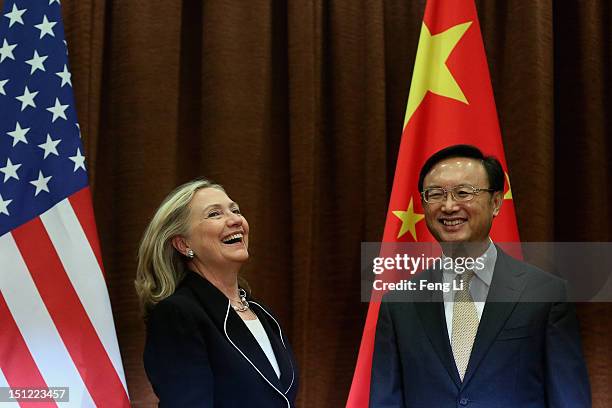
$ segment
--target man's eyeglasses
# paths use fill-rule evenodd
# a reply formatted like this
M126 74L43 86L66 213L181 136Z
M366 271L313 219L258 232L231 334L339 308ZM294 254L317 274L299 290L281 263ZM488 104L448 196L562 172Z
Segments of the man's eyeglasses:
M450 193L454 201L461 202L465 202L473 200L475 196L479 195L483 191L493 192L495 190L488 188L479 188L469 185L461 185L448 189L438 187L426 188L421 194L423 199L427 204L444 202L447 198L447 194Z

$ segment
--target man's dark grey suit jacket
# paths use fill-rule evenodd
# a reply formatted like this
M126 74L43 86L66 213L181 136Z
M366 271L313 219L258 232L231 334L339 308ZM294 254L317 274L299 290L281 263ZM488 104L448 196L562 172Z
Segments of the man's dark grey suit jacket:
M452 407L495 408L580 408L591 406L590 386L582 353L578 324L573 304L566 302L566 287L564 281L539 269L511 257L499 249L489 292L463 383L455 365L446 324L441 294L427 294L431 299L408 302L390 302L392 296L386 296L381 305L375 339L370 398L370 408L448 408ZM424 271L418 278L438 281L442 279L440 271Z

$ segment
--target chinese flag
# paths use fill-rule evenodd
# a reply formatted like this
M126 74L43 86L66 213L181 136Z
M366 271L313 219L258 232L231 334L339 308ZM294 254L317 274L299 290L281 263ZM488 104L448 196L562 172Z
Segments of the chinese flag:
M500 214L496 218L491 234L495 242L518 242L519 238L503 146L483 43L474 0L428 0L424 15L406 111L403 131L383 237L383 242L421 242L434 240L428 231L424 221L423 210L417 185L420 168L428 157L445 147L456 144L470 144L479 147L485 155L493 155L500 160L506 173L505 199ZM353 380L346 408L364 408L368 406L373 347L377 320L380 303L372 300L369 307Z

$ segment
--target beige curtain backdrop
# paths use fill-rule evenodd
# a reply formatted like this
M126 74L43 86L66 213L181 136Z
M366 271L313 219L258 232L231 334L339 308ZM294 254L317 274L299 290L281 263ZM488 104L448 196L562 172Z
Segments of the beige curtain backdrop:
M343 407L352 376L367 305L360 302L359 258L361 241L375 241L381 238L425 0L211 0L207 1L93 0L62 0L62 4L79 117L83 135L110 294L130 395L135 407L154 406L155 400L142 367L144 332L133 288L135 257L141 233L161 199L177 184L202 175L224 184L233 199L240 203L251 225L252 261L244 268L256 295L275 311L291 339L301 370L300 407ZM477 2L509 167L521 236L524 241L612 241L612 160L610 112L612 8L609 1L485 0ZM595 407L612 407L612 304L578 304Z

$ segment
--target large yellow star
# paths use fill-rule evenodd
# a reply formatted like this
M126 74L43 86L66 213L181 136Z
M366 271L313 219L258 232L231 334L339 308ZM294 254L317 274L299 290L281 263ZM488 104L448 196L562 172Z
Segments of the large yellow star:
M469 104L458 84L446 65L446 61L455 47L472 23L468 22L456 25L443 32L432 36L427 26L423 22L419 41L404 123L404 128L420 104L428 91L438 95L454 99Z
M424 214L419 214L414 212L413 204L413 200L411 196L408 208L406 211L392 211L394 215L402 221L402 225L398 234L397 238L399 239L409 231L415 241L417 241L415 224L424 218Z

